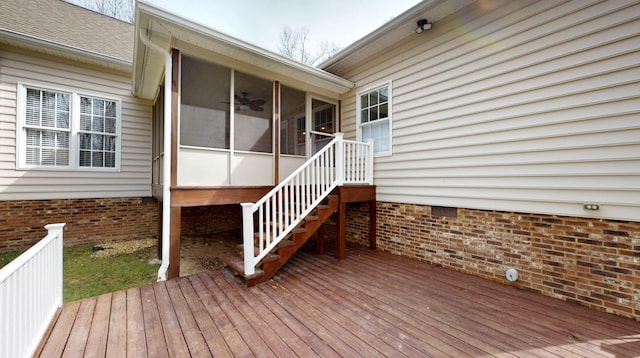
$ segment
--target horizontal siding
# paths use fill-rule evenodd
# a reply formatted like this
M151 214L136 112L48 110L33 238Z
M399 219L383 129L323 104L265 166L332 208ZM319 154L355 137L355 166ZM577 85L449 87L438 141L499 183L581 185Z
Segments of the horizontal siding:
M130 75L105 72L72 63L53 61L21 51L12 51L5 49L0 51L0 200L60 199L71 198L128 197L150 196L151 168L151 104L147 101L136 98L131 95L131 82ZM121 165L120 172L80 171L16 170L16 97L17 85L20 81L28 83L65 89L85 94L103 96L121 100L122 108Z
M342 131L349 137L355 137L355 93L367 87L392 79L393 93L393 155L376 157L374 179L380 201L582 216L591 216L640 221L640 19L640 2L636 0L620 1L501 1L488 11L476 3L434 24L433 28L339 75L356 82L357 88L344 98ZM601 210L597 212L583 211L584 202L600 202Z

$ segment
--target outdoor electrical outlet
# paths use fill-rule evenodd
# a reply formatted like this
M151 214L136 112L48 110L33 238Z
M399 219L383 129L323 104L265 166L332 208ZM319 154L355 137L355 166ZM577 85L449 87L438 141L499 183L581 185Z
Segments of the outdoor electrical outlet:
M599 204L589 203L585 203L584 205L583 203L583 208L586 210L592 211L596 211L599 210Z

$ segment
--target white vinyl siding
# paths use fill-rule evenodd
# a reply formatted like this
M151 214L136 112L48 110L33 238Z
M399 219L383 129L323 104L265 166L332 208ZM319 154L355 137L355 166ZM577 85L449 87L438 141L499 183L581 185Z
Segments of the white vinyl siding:
M0 200L65 199L111 197L131 197L150 196L151 168L151 103L131 96L131 74L102 71L71 63L53 61L22 51L11 51L11 48L3 48L0 52ZM120 171L109 168L80 168L73 170L56 168L33 170L17 170L16 165L18 150L17 145L18 83L37 84L39 88L79 94L92 99L105 99L118 102L120 107Z
M355 93L389 78L393 80L393 156L375 158L375 179L378 200L383 201L578 216L590 216L637 221L640 217L640 22L640 2L636 0L602 1L499 1L488 11L476 3L434 24L432 28L339 75L357 83L352 96L346 95L343 104L343 129L350 137L357 137ZM583 210L583 203L599 203L600 211Z

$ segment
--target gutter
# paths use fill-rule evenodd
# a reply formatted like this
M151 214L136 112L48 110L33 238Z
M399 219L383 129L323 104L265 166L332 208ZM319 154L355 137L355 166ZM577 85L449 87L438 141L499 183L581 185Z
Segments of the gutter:
M170 189L171 179L171 119L172 108L171 107L171 89L172 59L171 54L152 41L141 28L139 34L140 40L147 46L165 57L164 95L164 118L165 122L163 135L164 147L162 183L162 204L162 263L158 271L158 276L157 281L165 281L169 265L170 247L170 227L171 193Z

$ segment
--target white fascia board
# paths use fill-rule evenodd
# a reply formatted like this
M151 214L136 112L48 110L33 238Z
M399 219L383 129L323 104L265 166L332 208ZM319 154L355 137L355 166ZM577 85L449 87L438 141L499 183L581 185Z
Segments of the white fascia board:
M188 42L195 40L204 40L213 44L217 47L224 47L240 61L249 62L254 59L267 65L268 70L281 69L281 75L290 76L296 73L308 78L312 78L317 86L325 87L330 90L340 94L346 93L354 87L354 83L350 81L320 69L306 65L225 34L206 26L180 17L167 11L142 1L137 2L136 31L140 31L138 27L149 29L152 22L169 31L166 35L173 37L177 34L181 37L180 40ZM144 52L137 48L139 46L145 46L136 39L136 47L134 56L145 56ZM153 40L153 34L148 34ZM135 62L142 59L134 59Z

